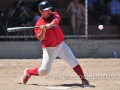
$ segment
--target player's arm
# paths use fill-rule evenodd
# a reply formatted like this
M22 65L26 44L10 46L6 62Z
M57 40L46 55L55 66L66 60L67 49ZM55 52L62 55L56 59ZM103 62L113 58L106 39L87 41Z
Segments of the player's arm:
M54 27L57 27L59 24L59 20L60 19L56 18L51 22L52 23L46 24L47 29Z
M53 27L57 27L58 26L61 19L62 18L58 15L55 15L55 17L52 21L51 23L46 24L46 28L48 29Z
M45 38L46 28L46 26L45 25L41 25L40 28L42 31L41 32L37 34L37 39L41 41Z

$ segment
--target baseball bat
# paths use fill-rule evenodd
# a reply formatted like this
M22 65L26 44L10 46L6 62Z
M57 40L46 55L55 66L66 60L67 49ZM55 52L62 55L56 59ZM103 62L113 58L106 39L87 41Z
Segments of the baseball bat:
M13 32L26 30L34 28L39 28L41 26L33 26L29 27L15 27L7 28L8 33L9 32Z

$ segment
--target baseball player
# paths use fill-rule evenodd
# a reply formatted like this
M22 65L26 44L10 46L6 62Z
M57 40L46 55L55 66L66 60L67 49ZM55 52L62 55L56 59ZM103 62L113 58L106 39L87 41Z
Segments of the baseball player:
M30 77L33 75L38 76L43 76L47 75L50 71L52 66L52 64L55 58L58 56L62 59L66 61L73 69L75 71L82 81L82 85L89 85L89 83L87 79L85 77L82 69L79 63L68 46L64 43L64 36L62 31L59 25L59 23L61 20L61 19L60 15L56 12L52 12L52 8L53 8L48 1L44 1L40 3L39 3L38 7L41 15L40 19L37 22L35 26L41 26L38 28L34 28L35 34L38 40L42 42L43 58L41 67L33 68L35 69L25 69L24 73L21 79L22 83L23 84L25 85Z

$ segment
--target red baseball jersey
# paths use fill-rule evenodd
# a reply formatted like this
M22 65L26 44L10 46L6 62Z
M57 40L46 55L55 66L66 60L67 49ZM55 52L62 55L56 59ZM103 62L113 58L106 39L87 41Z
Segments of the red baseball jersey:
M42 47L53 47L59 44L63 41L64 37L63 33L59 25L57 27L53 27L49 29L46 30L45 37L42 41ZM41 16L40 18L37 22L35 26L45 25L45 24L53 22L51 21L56 18L56 15L61 21L60 15L56 12L52 12L52 13L49 19L45 20L47 19L43 19ZM42 30L40 28L35 28L34 30L36 37Z

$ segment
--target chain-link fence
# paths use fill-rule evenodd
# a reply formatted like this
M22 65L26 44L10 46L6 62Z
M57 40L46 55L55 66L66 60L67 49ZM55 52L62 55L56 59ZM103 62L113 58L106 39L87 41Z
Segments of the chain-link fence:
M57 11L60 15L62 19L62 22L60 22L60 25L62 29L64 34L65 34L65 38L70 39L68 38L73 38L92 39L119 39L120 37L120 0L47 0L53 6L55 11ZM24 41L36 40L33 29L29 29L24 31L14 32L7 32L7 28L10 27L25 27L34 26L37 20L39 19L40 15L38 9L38 5L41 1L45 1L43 0L0 0L0 41L17 41L21 40ZM101 30L98 29L98 25L104 25L104 28ZM77 1L78 1L80 2L78 3Z

